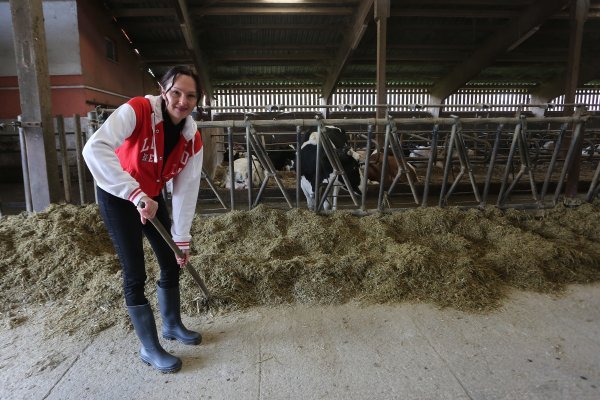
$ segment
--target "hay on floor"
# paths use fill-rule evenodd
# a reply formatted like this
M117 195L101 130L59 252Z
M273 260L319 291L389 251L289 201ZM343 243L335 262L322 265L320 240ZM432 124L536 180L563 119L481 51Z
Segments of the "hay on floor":
M338 212L325 216L298 209L286 211L259 206L251 211L236 211L208 218L196 216L193 225L193 255L190 260L205 281L214 299L212 312L224 312L256 306L298 303L307 304L336 304L352 301L367 303L425 302L472 312L486 312L498 307L511 288L550 292L560 291L566 284L594 282L600 279L600 203L573 208L558 207L544 212L542 216L514 210L504 212L492 207L463 211L456 208L422 208L391 214L381 214L358 217L348 212ZM42 304L48 308L47 334L84 332L94 334L116 323L128 324L124 304L119 263L96 206L53 205L43 212L0 217L0 312L5 326L11 327L25 322L21 309ZM206 312L206 302L189 274L182 272L182 311L191 315ZM147 296L156 309L155 282L158 276L158 266L147 242L145 255L148 273Z

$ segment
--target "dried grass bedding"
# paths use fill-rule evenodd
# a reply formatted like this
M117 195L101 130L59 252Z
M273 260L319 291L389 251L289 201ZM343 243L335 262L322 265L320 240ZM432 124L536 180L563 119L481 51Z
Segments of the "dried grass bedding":
M402 212L359 217L345 211L325 216L298 209L287 211L260 206L251 211L236 211L208 218L196 216L193 226L193 254L191 261L205 281L215 300L217 313L246 309L250 307L300 303L309 305L336 304L353 301L365 304L373 303L424 302L471 312L488 312L498 307L512 288L545 292L560 292L567 284L592 282L600 280L600 201L575 208L558 207L536 215L526 211L495 209L422 208ZM25 322L27 307L45 305L48 315L45 334L85 332L92 335L115 324L128 325L123 299L119 264L96 206L52 205L43 212L0 217L0 319L9 328ZM206 311L202 295L188 273L182 275L182 306L185 313L192 315ZM148 273L147 296L155 306L154 284L159 269L147 242L146 257Z

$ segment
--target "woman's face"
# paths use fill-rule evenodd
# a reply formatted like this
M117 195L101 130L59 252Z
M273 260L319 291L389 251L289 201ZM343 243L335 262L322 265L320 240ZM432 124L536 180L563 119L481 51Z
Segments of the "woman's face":
M197 105L198 95L196 88L196 84L193 78L187 75L179 75L170 89L166 92L163 91L161 95L165 99L168 113L173 123L178 124L189 115Z

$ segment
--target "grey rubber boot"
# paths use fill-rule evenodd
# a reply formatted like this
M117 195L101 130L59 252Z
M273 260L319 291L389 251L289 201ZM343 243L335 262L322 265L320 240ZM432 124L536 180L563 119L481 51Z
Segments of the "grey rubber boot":
M171 340L177 340L185 344L192 345L200 344L202 339L200 333L189 330L184 326L181 320L180 309L180 293L179 286L171 288L162 288L157 285L157 291L163 326L162 327L162 334L164 338Z
M142 361L151 366L164 373L170 373L180 371L182 364L180 359L170 354L162 348L159 342L154 316L151 308L149 304L137 306L127 306L128 311L136 333L142 345L140 351L140 357Z

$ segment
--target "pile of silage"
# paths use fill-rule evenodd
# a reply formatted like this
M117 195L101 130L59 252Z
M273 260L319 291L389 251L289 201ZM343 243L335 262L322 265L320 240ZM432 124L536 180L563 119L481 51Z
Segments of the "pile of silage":
M193 225L193 254L191 261L205 281L220 312L239 310L258 305L303 304L336 304L354 300L364 303L390 303L406 301L421 301L472 312L488 311L498 306L511 288L548 292L561 290L566 284L594 282L600 279L600 202L575 208L558 207L539 217L525 211L502 211L495 208L463 210L455 208L422 208L402 212L358 217L348 212L337 212L324 217L302 209L287 211L260 206L251 211L236 211L210 218L197 216ZM51 332L97 332L117 322L126 323L119 265L96 206L53 205L42 213L0 218L0 250L4 256L0 262L0 311L10 326L19 323L19 308L34 304L50 304L48 324ZM185 313L192 314L205 311L203 296L187 272L182 274L182 305ZM154 283L159 270L148 245L145 256L148 266L147 298L156 306Z

